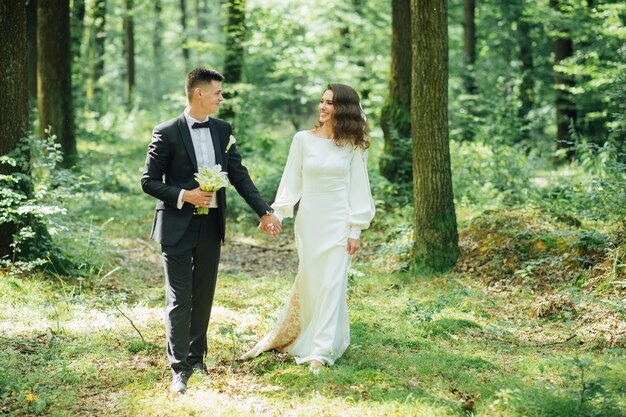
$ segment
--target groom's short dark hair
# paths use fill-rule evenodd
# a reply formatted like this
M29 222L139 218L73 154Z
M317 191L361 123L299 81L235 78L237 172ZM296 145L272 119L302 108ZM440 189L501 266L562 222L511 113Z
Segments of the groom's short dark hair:
M189 97L194 88L201 84L205 83L209 83L212 81L220 81L220 82L224 80L224 76L215 70L209 69L202 67L198 67L189 72L187 76L185 86L185 90L187 97Z

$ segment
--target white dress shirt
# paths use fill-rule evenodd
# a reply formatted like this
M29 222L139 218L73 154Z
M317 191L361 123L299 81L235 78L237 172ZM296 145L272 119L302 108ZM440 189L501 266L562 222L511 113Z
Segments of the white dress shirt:
M216 162L215 153L211 133L209 128L192 129L192 125L197 122L200 123L210 120L208 116L205 120L201 121L194 118L188 114L187 110L185 110L184 114L191 137L197 162L198 168L207 167L212 168ZM186 190L182 189L179 195L177 207L181 209L183 205L183 195ZM217 198L214 197L209 207L212 208L217 208Z

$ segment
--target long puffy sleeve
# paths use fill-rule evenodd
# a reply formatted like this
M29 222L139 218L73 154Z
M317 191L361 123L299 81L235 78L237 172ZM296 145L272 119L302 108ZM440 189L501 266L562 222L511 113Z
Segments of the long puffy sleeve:
M296 203L300 200L302 193L302 149L301 138L296 134L292 141L287 162L285 166L274 203L271 206L281 221L284 218L293 217L293 209Z
M353 153L350 170L350 188L349 192L350 210L349 224L350 228L349 238L359 239L362 229L367 229L375 214L375 206L372 198L367 168L367 150L356 149Z

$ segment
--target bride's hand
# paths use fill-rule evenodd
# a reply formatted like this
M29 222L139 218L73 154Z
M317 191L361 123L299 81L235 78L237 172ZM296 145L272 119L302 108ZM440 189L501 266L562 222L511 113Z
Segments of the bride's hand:
M358 250L360 241L359 239L348 238L348 240L347 251L349 255L352 255Z
M273 237L276 237L278 233L282 230L282 225L280 221L276 215L272 214L267 214L262 217L258 227L261 230L263 230Z

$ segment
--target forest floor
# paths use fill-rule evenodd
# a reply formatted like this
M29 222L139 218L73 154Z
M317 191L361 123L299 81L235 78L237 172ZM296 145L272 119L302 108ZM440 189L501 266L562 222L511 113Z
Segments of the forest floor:
M573 228L527 210L487 214L468 220L460 216L462 256L456 269L442 275L398 270L398 261L377 226L363 234L365 245L356 258L349 282L351 346L337 363L316 376L284 354L266 353L251 361L241 362L237 357L270 329L291 286L298 263L289 222L280 238L274 241L257 230L253 217L231 222L228 241L223 247L217 291L209 330L208 377L192 376L187 394L176 398L168 394L170 378L164 347L164 280L158 246L147 238L154 203L138 190L139 167L144 145L131 144L115 153L128 155L98 169L115 173L115 177L95 176L108 185L99 193L87 192L74 202L66 221L75 225L54 237L66 247L74 247L73 256L84 261L82 278L70 278L47 274L0 275L0 415L5 416L577 416L624 416L626 408L626 329L622 287L613 284L625 281L622 260L624 243L617 233L576 233ZM102 154L100 161L115 161ZM81 149L84 155L95 149Z

